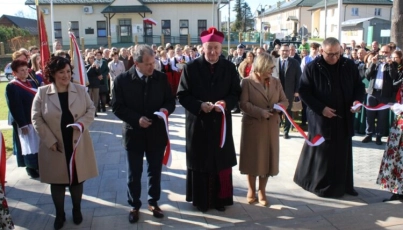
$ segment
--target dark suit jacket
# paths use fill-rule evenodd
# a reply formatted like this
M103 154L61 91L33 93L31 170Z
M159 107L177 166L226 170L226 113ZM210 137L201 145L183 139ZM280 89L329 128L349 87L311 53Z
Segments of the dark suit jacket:
M381 91L381 96L394 99L395 96L393 88L393 81L397 79L398 78L397 63L393 61L391 65L387 64L385 64L385 70L383 73L383 83ZM366 77L369 81L369 85L367 90L368 94L372 94L377 74L380 63L372 63L366 71L365 74Z
M300 65L301 63L301 58L300 57L296 52L293 58L292 56L293 59L297 60Z
M288 58L288 64L285 71L285 85L283 85L283 89L289 102L289 107L287 108L291 108L294 97L294 93L298 92L299 83L301 75L301 69L299 64L296 60L292 58ZM280 72L281 66L281 60L279 57L277 60L277 65ZM278 76L279 76L280 79L280 73Z
M157 150L166 145L167 141L166 131L164 121L152 113L163 108L168 110L170 115L175 109L175 100L165 74L154 70L153 75L148 77L147 83L139 78L134 66L126 72L118 76L114 81L112 106L113 112L117 117L123 121L123 143L126 150L142 149L146 149L150 151ZM152 125L147 128L140 128L139 121L143 115L152 120Z

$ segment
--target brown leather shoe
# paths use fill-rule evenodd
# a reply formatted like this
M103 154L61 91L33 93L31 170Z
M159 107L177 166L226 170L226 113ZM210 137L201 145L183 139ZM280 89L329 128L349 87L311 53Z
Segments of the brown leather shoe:
M153 214L154 217L159 218L163 218L164 216L163 212L159 207L158 205L149 205L148 208Z
M136 210L134 209L130 211L129 216L129 222L132 223L136 223L139 219L139 210Z

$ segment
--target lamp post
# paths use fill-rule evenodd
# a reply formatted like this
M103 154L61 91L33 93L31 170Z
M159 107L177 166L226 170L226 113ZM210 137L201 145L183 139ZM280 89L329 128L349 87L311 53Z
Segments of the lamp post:
M230 30L230 1L232 0L229 0L228 3L228 32L227 30L228 36L228 53L229 55L230 47L230 41L231 43L230 39L231 41Z
M260 12L261 27L260 28L260 47L262 47L263 42L263 38L262 34L263 36L262 30L263 32L263 24L264 26L263 19L263 14L265 10L265 7L268 5L263 6L260 4L261 9Z

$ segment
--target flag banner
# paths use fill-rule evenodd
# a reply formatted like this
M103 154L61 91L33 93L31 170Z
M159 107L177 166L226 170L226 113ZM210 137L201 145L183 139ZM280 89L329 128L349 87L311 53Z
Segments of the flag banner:
M163 159L162 163L166 166L169 167L171 166L172 160L171 148L169 136L169 132L168 125L169 125L168 120L168 112L160 112L156 111L158 112L154 112L154 114L160 117L164 120L167 136L167 144Z
M308 137L299 125L295 123L295 122L290 116L282 105L278 104L274 104L273 108L281 111L286 115L286 117L290 122L297 130L303 137L308 145L311 146L318 146L324 142L326 140L320 135L316 135L312 140L311 142L308 138Z
M221 110L222 116L221 122L220 137L220 146L222 149L225 143L226 135L226 118L225 111L224 107L220 104L216 103L215 106L216 106Z
M88 77L85 68L84 61L81 54L79 47L77 43L75 35L71 32L69 32L69 36L71 41L71 45L70 50L72 50L72 61L71 63L73 67L73 72L72 76L73 82L81 85L86 86L89 84Z
M39 5L36 6L37 12L37 19L38 25L39 39L41 60L41 66L43 70L46 65L46 64L50 57L50 52L49 48L48 39L45 22L44 21L44 15L39 6ZM49 79L44 78L44 83L46 84L51 83L47 80Z
M1 131L0 132L0 181L3 192L5 192L5 183L6 165L6 153L5 142L4 137Z

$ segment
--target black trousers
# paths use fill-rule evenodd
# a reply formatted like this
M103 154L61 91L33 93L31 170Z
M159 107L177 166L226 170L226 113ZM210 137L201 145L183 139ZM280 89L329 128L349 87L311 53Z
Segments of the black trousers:
M128 197L128 202L133 208L138 210L141 207L142 203L140 199L141 193L141 178L143 170L143 159L144 155L146 156L147 166L147 173L148 179L147 183L148 189L148 203L151 205L156 205L158 200L160 199L161 189L161 181L162 161L164 154L165 146L157 150L149 151L142 149L130 151L127 151L127 170L128 174L127 183L128 189L127 193Z
M367 115L366 122L367 126L366 130L366 134L372 136L374 133L378 138L387 133L385 129L388 125L387 124L389 121L389 109L384 109L386 110L374 111L367 110ZM373 93L368 95L367 105L370 106L376 106L382 103L385 104L389 103L393 101L393 98L390 98L381 96L381 92L380 90L376 90L374 89ZM375 128L375 118L377 119L377 123Z
M288 134L291 127L291 123L287 118L286 116L285 118L284 133L284 134ZM289 108L286 110L288 114L289 114L292 119L293 117L293 112L291 111L291 107L291 106L289 106L290 108Z

